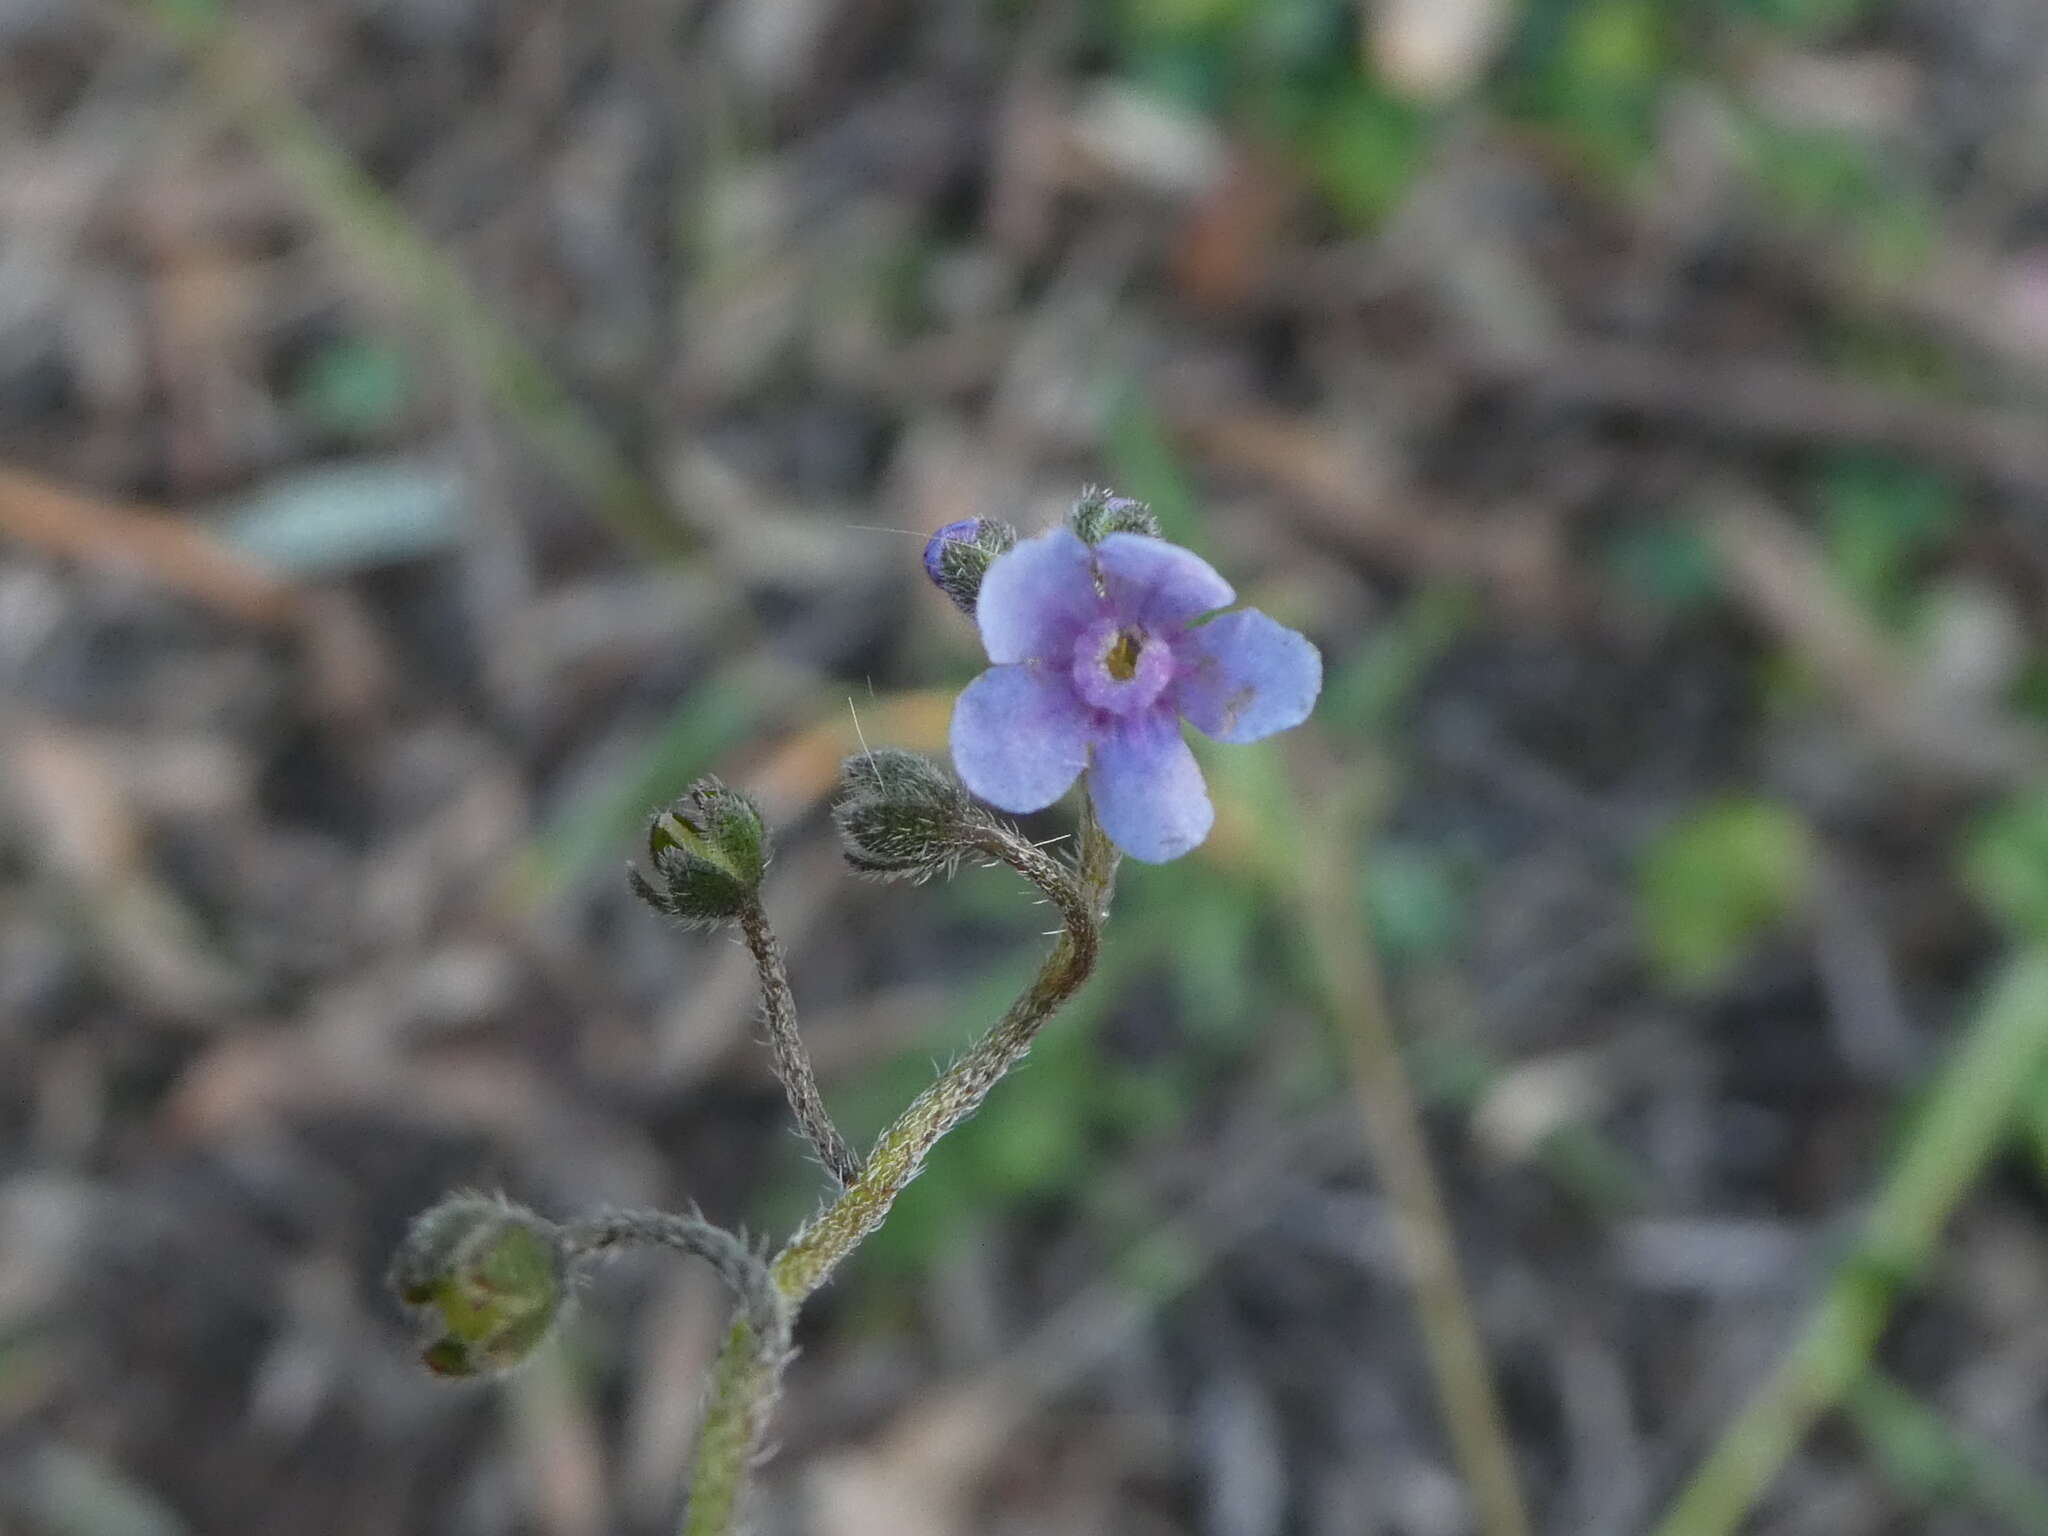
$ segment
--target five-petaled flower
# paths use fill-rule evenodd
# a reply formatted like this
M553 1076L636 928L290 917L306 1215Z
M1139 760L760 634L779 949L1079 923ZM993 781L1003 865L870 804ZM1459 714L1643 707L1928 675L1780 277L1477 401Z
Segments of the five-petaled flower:
M991 665L962 693L952 716L951 745L956 768L972 793L1008 812L1034 812L1058 799L1084 771L1102 828L1126 854L1152 863L1175 859L1204 841L1214 820L1202 773L1179 728L1182 716L1220 742L1249 742L1297 725L1308 716L1321 687L1321 657L1311 641L1254 609L1207 617L1235 600L1234 589L1205 561L1185 549L1142 534L1115 531L1093 546L1063 526L1011 547L988 566L974 612Z

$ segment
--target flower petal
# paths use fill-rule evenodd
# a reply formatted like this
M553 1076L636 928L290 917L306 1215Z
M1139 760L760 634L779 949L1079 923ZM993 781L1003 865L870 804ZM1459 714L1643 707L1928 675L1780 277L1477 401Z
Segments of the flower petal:
M1089 770L1089 787L1103 829L1122 851L1145 862L1165 862L1179 857L1204 841L1215 818L1200 769L1181 732L1177 717L1167 709L1155 709L1117 720L1097 742Z
M1105 536L1093 551L1115 616L1155 627L1175 627L1229 604L1235 597L1234 588L1205 561L1186 549L1149 536L1120 532Z
M1247 743L1300 724L1311 711L1321 688L1322 664L1318 650L1307 638L1254 609L1224 615L1176 639L1175 656L1184 669L1176 680L1174 697L1181 712L1202 731L1221 742Z
M975 614L990 661L1001 664L1043 659L1065 668L1078 632L1101 615L1102 603L1096 592L1088 547L1068 529L1057 528L1011 547L990 564L980 586Z
M1003 810L1020 813L1042 809L1063 794L1087 763L1090 732L1089 714L1077 703L1067 676L1026 665L1001 665L986 670L963 691L952 714L950 737L955 766L969 791Z

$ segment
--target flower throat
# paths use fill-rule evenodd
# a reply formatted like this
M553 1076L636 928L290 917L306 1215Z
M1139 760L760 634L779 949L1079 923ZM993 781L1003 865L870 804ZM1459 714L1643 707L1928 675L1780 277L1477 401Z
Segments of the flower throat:
M1128 682L1134 677L1143 647L1142 638L1132 629L1121 630L1105 655L1104 664L1109 676L1117 682Z

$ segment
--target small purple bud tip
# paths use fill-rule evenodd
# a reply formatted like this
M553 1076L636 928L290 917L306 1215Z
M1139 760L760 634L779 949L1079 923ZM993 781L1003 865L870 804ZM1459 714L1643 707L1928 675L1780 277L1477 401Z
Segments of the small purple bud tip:
M1005 522L984 518L970 518L949 523L937 531L927 543L923 560L928 575L965 615L972 617L983 576L993 561L1017 543L1016 530Z
M945 580L943 563L949 545L975 545L979 540L984 520L979 518L969 518L952 522L938 529L927 542L923 558L928 577L936 584L944 585Z

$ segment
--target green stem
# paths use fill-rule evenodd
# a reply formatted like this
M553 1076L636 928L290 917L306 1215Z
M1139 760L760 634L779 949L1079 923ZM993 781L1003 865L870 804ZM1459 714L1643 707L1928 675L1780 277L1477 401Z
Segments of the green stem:
M1820 1417L1832 1410L1865 1375L1898 1294L1926 1270L1951 1211L1974 1184L2013 1126L2048 1054L2048 950L2034 950L2010 960L1932 1089L1915 1126L1867 1216L1860 1239L1776 1368L1731 1423L1656 1531L1655 1536L1723 1536L1736 1530Z
M787 1344L766 1343L743 1319L734 1323L716 1363L698 1446L692 1483L680 1536L727 1536L736 1529L740 1507L779 1392L782 1374L789 1352Z
M764 1436L791 1349L794 1307L774 1284L765 1262L737 1236L698 1217L658 1211L606 1210L568 1225L562 1237L572 1262L580 1265L633 1246L660 1246L707 1261L734 1294L740 1306L714 1374L684 1536L718 1536L731 1530L752 1460Z
M1531 1526L1487 1354L1464 1285L1447 1207L1428 1148L1423 1117L1403 1058L1348 854L1355 845L1349 805L1341 805L1320 845L1304 840L1288 882L1329 1014L1348 1056L1373 1164L1397 1213L1392 1236L1415 1304L1428 1362L1454 1457L1472 1498L1478 1527L1489 1536L1528 1536Z
M1998 1446L1951 1423L1947 1416L1874 1368L1851 1388L1842 1406L1870 1447L1880 1470L1897 1489L1930 1508L1950 1507L1965 1500L2025 1536L2048 1536L2048 1487L2027 1467Z
M1092 970L1098 953L1099 918L1113 879L1116 855L1090 813L1082 822L1080 882L1039 850L1009 834L985 850L1023 872L1061 908L1065 929L1031 984L992 1029L914 1100L877 1141L861 1178L789 1242L772 1266L777 1285L793 1301L809 1296L884 1218L937 1142L978 1108L998 1080L1027 1052L1040 1027L1075 994Z
M769 1268L784 1316L790 1316L884 1219L938 1141L977 1109L1000 1078L1026 1053L1037 1031L1086 981L1098 956L1100 927L1114 883L1118 855L1084 801L1077 869L1070 869L1006 827L991 825L976 844L978 851L1008 864L1038 887L1062 914L1063 931L1029 987L994 1026L916 1099L881 1136L858 1178L785 1246ZM786 1340L766 1342L743 1320L734 1325L718 1360L696 1456L690 1499L680 1536L728 1536L735 1530L750 1470L759 1453L788 1353Z

